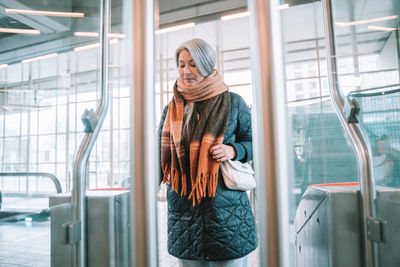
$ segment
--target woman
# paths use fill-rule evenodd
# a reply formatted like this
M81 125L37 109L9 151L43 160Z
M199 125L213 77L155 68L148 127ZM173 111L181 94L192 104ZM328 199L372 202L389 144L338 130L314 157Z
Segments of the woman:
M179 259L179 266L247 266L247 255L257 247L257 236L255 222L246 192L226 189L219 167L220 162L231 159L246 162L252 160L252 138L250 113L244 101L239 95L229 92L215 66L215 53L211 46L200 38L184 42L176 51L176 60L179 76L173 88L173 98L163 112L159 129L162 178L167 185L168 215L168 252Z

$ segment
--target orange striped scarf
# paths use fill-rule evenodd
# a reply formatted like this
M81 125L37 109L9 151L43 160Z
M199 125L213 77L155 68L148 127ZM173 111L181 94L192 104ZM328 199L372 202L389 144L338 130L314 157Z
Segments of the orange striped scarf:
M186 172L188 163L190 167L190 175L191 191L187 199L192 199L193 205L200 203L202 198L215 196L216 189L218 182L218 177L219 163L213 159L209 153L210 148L215 145L222 143L228 125L230 106L230 97L227 86L224 83L220 74L215 69L212 74L203 79L200 83L194 86L187 86L179 77L174 86L173 97L169 104L167 113L162 132L161 145L161 164L163 175L163 183L170 182L173 190L182 195L187 195L187 181ZM185 102L190 103L204 101L198 105L200 117L190 138L189 150L189 163L185 154L184 139L182 132L184 109Z

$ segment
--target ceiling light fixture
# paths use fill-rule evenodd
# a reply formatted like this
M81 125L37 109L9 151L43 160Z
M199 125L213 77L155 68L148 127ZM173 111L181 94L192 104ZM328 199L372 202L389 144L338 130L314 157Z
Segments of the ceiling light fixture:
M109 64L108 67L111 68L122 68L123 66L124 65L113 64ZM91 64L90 66L98 68L97 67L99 66L95 64Z
M100 43L95 43L93 44L87 45L74 48L75 53L76 52L83 51L91 49L100 47ZM112 39L111 41L110 39L110 44L115 44L119 42L119 40L117 39Z
M14 110L10 107L5 105L1 107L3 108L3 109L8 111L12 111Z
M0 92L12 92L16 93L25 92L31 92L34 90L30 89L16 89L12 88L14 89L0 89ZM0 82L6 82L6 80L0 80Z
M194 22L190 22L192 23L188 23L174 26L168 27L161 29L156 30L155 33L155 34L159 34L163 33L176 31L185 29L192 28L196 25L195 24Z
M36 61L49 58L58 56L58 54L56 53L53 53L49 54L41 56L36 57L23 60L20 62L23 64Z
M277 7L278 10L288 9L289 8L289 4L285 3L287 4L282 4Z
M71 17L80 18L84 17L84 13L78 12L67 12L47 11L30 10L16 9L10 9L6 8L5 11L7 13L21 14L30 15L37 15L48 16L67 17Z
M398 29L400 28L397 28L383 27L379 26L370 25L369 24L368 29L372 30L376 30L388 32L393 31Z
M389 16L376 18L366 20L362 20L350 22L335 22L336 27L337 26L344 27L358 25L370 23L375 22L385 21L390 20L397 19L398 16L394 15L393 16Z
M8 66L8 64L0 64L0 69L7 68Z
M40 31L38 30L30 29L26 29L10 28L0 28L0 32L4 33L8 33L23 34L40 34Z
M99 37L99 33L95 32L74 32L74 36L81 37ZM126 38L126 34L114 33L109 33L108 36L110 38L117 38L122 39Z
M242 12L229 15L223 16L222 16L219 18L223 21L231 20L239 18L246 17L250 15L250 12L248 11L244 11L246 12Z
M114 33L110 33L107 35L111 38L117 38L122 39L126 38L126 34Z
M100 47L100 43L95 43L93 44L87 45L74 48L75 53L76 52L83 51L91 49Z
M96 32L74 32L74 34L72 35L79 37L97 37L100 35Z

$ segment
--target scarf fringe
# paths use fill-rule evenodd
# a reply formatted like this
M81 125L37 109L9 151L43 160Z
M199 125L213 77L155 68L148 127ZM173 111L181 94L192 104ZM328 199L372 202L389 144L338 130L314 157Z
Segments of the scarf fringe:
M218 172L214 173L207 176L203 174L201 174L197 177L195 185L192 188L192 190L188 197L188 199L192 199L192 203L193 207L197 204L200 204L201 200L207 196L210 197L215 197L216 190L218 182Z
M183 175L181 180L180 177L179 172L177 169L170 169L168 165L164 165L163 167L162 165L163 179L163 183L171 183L171 185L172 189L178 193L179 191L179 182L181 181L182 183L182 189L180 194L181 196L186 195L187 192L186 175Z

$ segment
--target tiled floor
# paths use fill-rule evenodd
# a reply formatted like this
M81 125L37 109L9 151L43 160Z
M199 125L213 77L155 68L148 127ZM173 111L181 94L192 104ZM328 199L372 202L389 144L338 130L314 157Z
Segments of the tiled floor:
M0 267L50 267L50 220L39 222L22 221L12 222L0 222ZM167 206L166 202L158 202L158 216L159 252L159 267L169 267L178 266L178 262L176 258L168 254L167 249ZM259 267L259 262L258 251L256 250L248 256L248 267Z
M0 223L0 267L46 267L50 266L50 221L40 222L34 222L18 221L20 222L8 223Z

